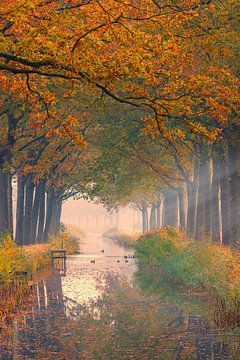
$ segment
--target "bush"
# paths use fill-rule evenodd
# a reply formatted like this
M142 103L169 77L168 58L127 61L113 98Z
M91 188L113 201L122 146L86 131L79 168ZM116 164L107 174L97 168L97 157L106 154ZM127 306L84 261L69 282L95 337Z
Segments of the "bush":
M50 237L49 242L50 247L51 249L58 250L62 249L66 250L68 255L72 255L78 253L79 253L79 248L78 239L73 237L65 230L61 231L57 236Z
M4 236L1 243L0 244L0 273L1 281L3 282L10 283L15 271L24 271L26 268L26 260L25 255L23 249L19 248L12 239L10 235L5 235L7 236Z
M0 287L0 319L10 318L17 310L18 306L24 301L29 290L27 282L16 282L16 278L15 271L26 271L31 274L37 270L50 264L50 258L48 254L49 246L45 245L36 245L26 246L22 248L18 247L9 234L2 238L0 245L0 278L1 282Z
M32 273L42 268L44 268L50 264L50 260L49 251L50 248L48 244L40 244L36 245L32 245L23 247L26 259L26 269Z

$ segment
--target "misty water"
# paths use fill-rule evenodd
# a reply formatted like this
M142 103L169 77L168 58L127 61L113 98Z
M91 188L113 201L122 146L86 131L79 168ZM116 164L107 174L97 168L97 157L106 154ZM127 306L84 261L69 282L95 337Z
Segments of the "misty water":
M233 359L240 359L239 334L231 332L224 332L217 329L211 321L212 312L211 305L206 300L194 294L183 294L170 284L166 284L148 265L138 267L133 258L124 259L124 255L132 255L131 251L123 248L109 240L103 240L99 234L88 234L87 238L81 244L81 254L68 257L66 273L60 272L56 269L40 279L33 289L33 294L25 310L15 319L14 323L4 327L1 331L0 340L0 359L111 359Z

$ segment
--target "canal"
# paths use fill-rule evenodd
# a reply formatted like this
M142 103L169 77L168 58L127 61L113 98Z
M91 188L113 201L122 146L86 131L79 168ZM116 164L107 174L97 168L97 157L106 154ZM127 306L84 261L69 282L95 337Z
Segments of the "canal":
M132 251L126 250L110 240L103 240L99 234L88 234L88 238L82 243L80 255L68 256L66 272L55 270L39 280L34 286L32 295L24 311L16 317L13 324L1 326L0 342L0 359L67 359L71 360L78 359L160 359L164 360L179 359L231 359L240 360L240 334L236 331L223 332L216 328L211 320L213 311L209 302L198 295L183 293L170 284L166 284L150 266L138 266L132 256Z

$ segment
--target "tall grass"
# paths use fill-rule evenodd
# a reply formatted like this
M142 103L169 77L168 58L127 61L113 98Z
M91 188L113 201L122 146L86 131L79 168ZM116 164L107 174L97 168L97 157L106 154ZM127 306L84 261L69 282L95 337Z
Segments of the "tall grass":
M49 245L51 249L59 250L62 249L66 250L68 255L72 255L78 253L79 253L79 238L77 237L72 236L67 230L62 230L58 235L50 237L49 241Z
M28 282L26 281L16 282L16 277L15 273L18 271L27 271L30 276L35 273L39 269L45 267L50 264L50 258L48 254L49 246L47 245L32 245L21 248L17 246L9 235L6 235L0 244L0 319L10 319L12 315L16 312L19 306L23 303L26 298L26 296L29 292Z
M115 228L110 228L112 229L108 229L103 235L104 238L112 240L116 242L120 245L127 248L135 247L138 240L141 234L140 232L134 232L130 233L125 231L121 231Z
M216 311L214 317L216 324L220 326L240 326L240 318L239 314L240 306L240 258L238 254L234 254L230 249L220 245L216 245L209 242L196 243L188 239L185 234L174 229L168 228L158 230L148 233L140 237L136 247L136 254L139 261L147 261L159 267L162 275L165 279L193 291L207 292L215 301L216 305Z

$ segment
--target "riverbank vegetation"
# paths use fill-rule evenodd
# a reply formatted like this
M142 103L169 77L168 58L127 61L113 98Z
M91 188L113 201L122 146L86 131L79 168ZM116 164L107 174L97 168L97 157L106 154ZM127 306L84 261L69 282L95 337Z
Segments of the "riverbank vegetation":
M0 320L6 319L9 320L16 312L26 299L27 294L30 294L30 286L33 278L38 270L48 267L50 265L51 261L48 251L49 251L49 246L45 244L27 246L22 248L18 247L9 235L6 235L3 239L0 245Z
M211 244L209 241L198 243L188 239L184 233L175 229L166 228L147 233L140 237L136 246L136 255L139 262L146 262L159 270L158 276L165 282L174 284L194 293L198 292L211 297L215 304L216 310L214 314L214 320L217 325L224 327L224 326L235 327L240 326L240 287L239 283L240 273L240 254L234 253L229 249L216 244Z
M72 237L72 235L67 231L62 231L56 236L54 236L50 237L49 242L50 248L56 250L62 249L66 250L67 254L68 255L72 255L78 253L79 253L79 238Z
M141 233L139 232L134 232L120 231L116 228L111 228L109 229L103 233L102 237L116 242L121 246L128 248L135 247L137 240L138 240Z
M23 304L26 299L26 295L30 293L30 288L33 283L33 279L37 276L38 271L42 269L47 269L51 264L50 250L66 249L68 255L79 253L79 238L73 237L67 230L63 230L56 236L50 238L48 243L44 244L31 245L20 247L14 242L10 235L4 236L0 244L0 319L9 319L14 315L21 304ZM75 234L82 233L75 228Z

